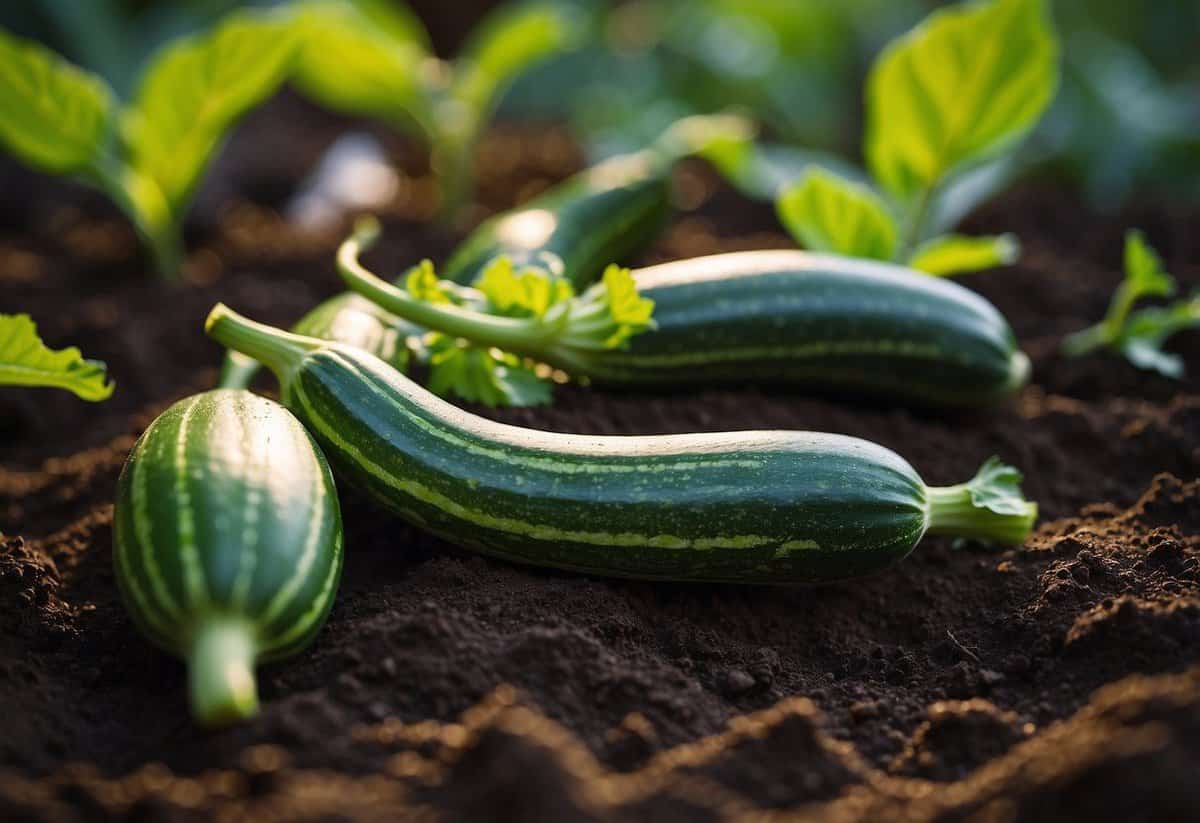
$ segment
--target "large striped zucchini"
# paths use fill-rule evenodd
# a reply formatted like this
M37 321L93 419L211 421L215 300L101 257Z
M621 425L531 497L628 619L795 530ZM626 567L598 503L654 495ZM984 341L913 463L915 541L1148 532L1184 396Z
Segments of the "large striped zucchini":
M614 158L572 177L525 204L485 221L460 245L440 273L445 279L464 284L473 283L489 262L502 255L518 264L537 266L582 288L594 281L608 263L625 260L648 245L670 213L670 157L650 150ZM376 307L352 292L329 298L304 316L293 329L298 333L348 343L364 349L403 369L408 363L409 343L425 331ZM219 382L222 387L245 388L260 367L253 360L231 353L225 358Z
M338 260L346 284L389 311L425 326L543 361L581 378L617 385L654 385L762 380L847 389L933 404L968 405L991 403L1015 393L1028 379L1029 365L1004 317L983 298L957 284L891 264L797 251L753 251L694 258L638 270L633 273L640 295L653 301L656 330L636 335L620 348L597 347L559 317L552 329L539 319L502 318L422 302L373 276L357 262L358 251L370 238L360 233L345 243Z
M786 583L851 577L880 569L908 554L926 532L1021 542L1033 522L1037 507L1020 499L1015 470L989 463L975 480L960 486L928 488L910 465L889 450L856 438L807 432L773 431L638 437L567 435L509 426L471 415L429 393L372 355L352 347L302 337L248 321L219 304L210 315L206 330L217 342L259 359L279 376L283 399L322 444L339 474L406 520L456 543L514 561L608 575L679 580Z
M183 399L158 417L135 444L121 474L114 513L114 567L123 598L136 624L152 642L187 661L193 714L202 724L220 724L251 715L258 706L253 670L255 662L285 657L308 644L322 625L332 603L342 567L342 528L334 483L325 459L303 426L282 405L241 390L214 390Z

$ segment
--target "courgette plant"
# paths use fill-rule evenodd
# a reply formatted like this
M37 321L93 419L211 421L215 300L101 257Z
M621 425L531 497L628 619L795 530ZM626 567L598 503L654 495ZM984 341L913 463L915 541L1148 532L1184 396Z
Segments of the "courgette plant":
M204 171L229 130L249 110L271 95L286 77L298 39L288 16L275 13L245 11L234 13L210 31L174 40L151 57L133 99L121 102L106 81L74 65L41 46L0 30L0 145L31 167L52 174L71 177L104 191L130 218L151 254L159 275L171 281L179 276L181 261L181 225Z
M38 335L35 322L26 314L0 314L0 385L12 385L61 388L71 392L82 399L95 402L107 399L114 390L114 384L106 379L106 368L104 363L83 358L78 348L71 347L56 351L47 347Z
M903 263L937 276L974 271L1015 261L1020 249L1012 235L970 236L946 232L994 181L1006 154L1032 129L1054 96L1058 80L1058 44L1043 0L994 0L938 10L907 34L892 42L877 59L867 80L865 154L872 181L859 180L816 166L778 194L777 207L781 221L801 244L813 250ZM726 157L717 160L727 168L739 159Z
M1164 352L1162 347L1171 336L1186 329L1200 328L1200 292L1165 306L1156 306L1133 310L1136 303L1146 297L1167 297L1175 294L1176 284L1171 275L1164 270L1159 256L1147 243L1140 231L1132 230L1127 233L1124 250L1125 277L1112 296L1105 318L1101 322L1066 337L1062 345L1063 352L1069 356L1079 356L1103 349L1121 354L1136 367L1157 372L1171 378L1180 379L1185 373L1184 362L1179 355Z
M430 147L432 167L441 184L443 213L451 213L468 194L472 181L472 154L478 137L511 82L533 64L571 45L575 37L574 20L563 6L546 3L526 3L502 6L479 24L460 53L451 62L438 59L432 52L427 34L418 19L401 4L372 0L304 0L293 4L302 40L292 80L299 91L327 108L355 115L381 119L421 136Z

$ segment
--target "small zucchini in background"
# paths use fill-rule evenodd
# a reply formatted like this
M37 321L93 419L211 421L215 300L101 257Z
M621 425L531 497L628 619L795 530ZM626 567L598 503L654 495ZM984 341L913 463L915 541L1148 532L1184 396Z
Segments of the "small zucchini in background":
M423 301L369 273L358 261L359 252L372 242L371 225L364 224L339 251L339 268L347 285L390 312L427 327L555 366L576 377L616 386L761 381L834 388L935 405L982 405L1010 397L1026 383L1031 368L1004 317L984 298L958 285L891 264L797 251L748 251L683 260L633 271L632 282L641 298L653 303L652 329L632 336L617 347L598 346L586 330L591 320L587 315L510 318Z
M608 264L631 257L651 242L670 212L670 173L673 163L650 150L611 159L575 176L521 206L486 220L458 247L441 273L446 279L464 284L473 282L491 260L507 255L515 264L537 266L552 275L565 277L576 286L585 286L594 281ZM308 313L293 327L297 333L351 344L364 349L405 370L409 359L408 339L420 337L426 330L392 315L351 292L328 299ZM260 366L252 360L230 352L223 365L218 385L229 388L246 388Z
M293 654L307 645L321 627L332 604L342 568L342 524L333 479L324 457L305 429L287 409L277 403L241 390L214 390L180 400L156 419L135 444L120 476L114 512L114 568L125 605L140 630L158 646L188 661L191 712L202 725L221 725L253 715L259 705L253 665Z
M340 474L407 521L461 545L513 561L598 574L656 579L781 584L853 577L878 570L908 555L926 532L1020 544L1036 519L1036 505L1021 498L1017 471L990 459L971 482L947 487L928 487L908 463L886 448L852 437L797 431L754 431L638 437L555 434L501 424L470 414L434 396L374 356L349 346L299 336L249 321L219 304L209 315L206 330L219 343L257 358L277 374L285 401L323 445Z

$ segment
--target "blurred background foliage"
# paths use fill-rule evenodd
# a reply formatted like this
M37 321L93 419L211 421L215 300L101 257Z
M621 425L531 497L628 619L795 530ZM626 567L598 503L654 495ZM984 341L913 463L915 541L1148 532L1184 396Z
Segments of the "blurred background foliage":
M594 159L645 145L679 116L733 108L747 112L760 122L770 174L785 182L814 160L844 169L838 158L859 161L863 79L872 60L887 41L912 26L940 3L923 0L605 0L555 0L571 7L587 28L580 48L543 64L520 79L505 98L501 116L568 122ZM1095 210L1111 211L1134 196L1200 201L1200 8L1196 0L1052 0L1064 54L1063 81L1055 103L1009 173L1060 181L1077 188ZM170 37L205 27L235 6L281 4L230 0L40 0L0 5L0 24L13 32L38 39L108 79L120 93L132 89L145 56ZM474 0L414 0L408 5L430 30L436 51L445 56L458 46L454 40L497 2ZM390 0L352 0L360 4L401 3Z

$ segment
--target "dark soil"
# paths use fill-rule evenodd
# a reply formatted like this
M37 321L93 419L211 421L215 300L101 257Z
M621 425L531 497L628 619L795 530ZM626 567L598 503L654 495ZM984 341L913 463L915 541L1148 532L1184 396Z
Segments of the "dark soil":
M213 385L220 353L202 334L204 314L219 299L258 319L285 325L339 287L331 263L340 234L300 235L276 215L282 200L346 124L283 97L250 119L223 157L190 228L189 285L169 289L148 278L129 228L98 196L5 167L0 188L0 311L30 311L47 340L107 361L119 387L111 401L92 407L59 392L0 391L0 819L294 819L717 820L780 810L815 819L1195 819L1200 800L1200 334L1177 339L1194 376L1175 383L1102 356L1068 363L1055 354L1061 336L1099 318L1118 279L1123 228L1140 225L1187 288L1200 284L1200 214L1148 204L1107 219L1087 214L1069 194L1025 187L977 213L968 229L1018 232L1026 249L1021 264L965 280L1006 313L1035 364L1033 384L1008 406L973 414L908 409L757 387L625 395L562 387L552 408L479 412L534 427L592 433L649 433L756 428L822 429L867 437L899 451L932 483L961 482L991 453L1021 467L1044 520L1023 548L996 553L930 538L901 566L871 579L820 588L770 589L613 581L528 569L484 559L428 536L344 493L347 547L344 583L327 627L308 651L260 671L263 713L251 723L213 734L195 729L187 714L182 666L142 641L117 601L110 564L112 495L122 460L139 431L173 400ZM643 263L732 249L788 245L767 207L748 206L699 165L678 175L684 210ZM526 198L580 166L578 151L557 129L498 130L483 144L479 203L467 222ZM432 228L432 187L418 149L382 130L376 132L410 177L385 215L385 242L371 262L389 273L422 257L442 258L466 227Z

